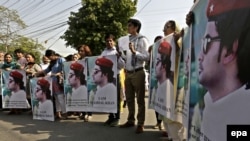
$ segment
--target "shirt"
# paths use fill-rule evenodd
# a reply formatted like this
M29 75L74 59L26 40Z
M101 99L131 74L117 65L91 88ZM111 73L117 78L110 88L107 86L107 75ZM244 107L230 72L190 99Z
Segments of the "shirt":
M109 49L107 48L105 48L103 52L102 51L101 56L116 55L118 53L116 49L116 47L113 47ZM124 69L125 64L124 60L120 57L118 57L117 61L118 59L117 69L118 67L118 74L123 67Z
M51 68L47 67L44 71L46 74L50 72L53 74L60 73L61 72L63 72L63 62L66 60L63 58L58 58L56 61L56 62ZM58 81L59 81L57 76L55 76L53 75L52 78L52 83L53 93L56 94L63 94L63 90L64 89L60 88Z
M134 53L136 59L135 66L132 66L131 61L132 63L132 52L128 49L127 51L126 49L126 54L125 58L126 62L125 65L125 69L131 71L138 68L144 67L145 63L145 61L148 61L149 59L149 55L148 51L149 43L147 39L143 36L139 34L140 35L132 36L132 35L128 38L130 38L130 42L134 44L134 47L136 51L135 55Z
M115 85L111 83L109 83L102 87L97 87L97 90L94 96L94 98L93 107L99 108L98 109L99 111L108 112L117 112L117 91Z
M200 136L200 140L202 141L206 140L206 138L210 140L211 141L226 141L227 139L227 125L242 124L249 125L250 123L250 113L248 109L246 109L250 107L250 90L246 90L245 85L240 88L232 92L220 99L214 102L212 100L211 96L209 92L208 91L204 97L205 105L205 107L203 113L203 117L201 127L201 131L203 135Z
M53 104L51 100L47 100L43 102L39 102L39 106L37 110L38 115L35 115L39 117L38 119L43 119L51 121L54 121L54 115L53 108Z
M26 102L26 92L24 90L20 90L16 92L12 92L11 95L9 99L9 103L8 107L11 108L27 108L28 106Z

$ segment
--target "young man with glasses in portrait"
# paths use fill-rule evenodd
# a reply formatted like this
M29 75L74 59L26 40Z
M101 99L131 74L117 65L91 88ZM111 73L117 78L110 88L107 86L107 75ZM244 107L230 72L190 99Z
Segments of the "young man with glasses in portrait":
M225 141L227 140L227 125L240 124L250 124L250 117L249 110L240 110L250 106L249 100L250 98L250 93L249 89L250 85L250 74L248 69L250 66L249 58L250 50L250 4L248 0L209 0L206 11L208 21L207 23L202 45L199 56L199 71L198 69L199 76L198 78L201 85L207 89L207 92L204 97L205 105L202 118L200 140Z

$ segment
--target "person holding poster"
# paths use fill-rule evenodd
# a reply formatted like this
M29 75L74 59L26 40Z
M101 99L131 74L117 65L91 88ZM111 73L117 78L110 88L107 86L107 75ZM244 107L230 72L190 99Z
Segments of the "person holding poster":
M250 74L248 69L250 66L249 58L250 50L250 4L249 0L209 0L208 2L206 15L208 20L205 33L203 39L203 43L199 57L199 81L208 91L204 97L205 107L201 127L200 140L223 141L227 141L227 125L250 125L250 115L249 110L240 110L250 107L249 98L250 100Z
M119 50L116 49L115 44L115 39L114 35L110 34L106 34L105 37L106 47L102 53L101 56L113 55L117 55L118 59L117 64L118 73L117 78L117 112L115 113L110 113L107 121L105 121L104 125L112 126L117 126L119 124L120 114L120 97L120 85L121 87L120 81L120 77L119 73L122 68L124 68L125 63L121 56L120 55Z
M141 27L141 23L139 20L135 19L129 19L128 22L128 33L132 35L129 36L129 45L128 43L129 50L126 50L126 55L125 59L126 61L125 65L126 73L125 83L126 91L125 90L127 104L129 113L128 115L127 122L122 125L119 126L122 128L126 128L133 127L135 124L135 96L137 99L138 108L137 121L138 119L137 127L135 132L138 134L139 133L143 133L145 118L145 72L144 70L145 62L149 60L149 55L148 51L149 43L146 37L140 34L139 34Z
M115 105L117 104L116 89L115 85L113 84L114 80L113 76L114 74L113 69L112 71L113 63L113 62L107 58L105 57L100 57L102 58L97 58L95 62L95 65L92 76L93 77L93 81L97 86L97 90L94 96L93 105L93 107L100 108L111 108Z
M54 117L53 104L51 99L52 99L50 87L50 85L49 81L43 78L42 78L37 81L37 82L35 94L37 100L39 101L38 106L35 112L35 108L34 110L34 116L39 118L40 119L46 119L52 121L54 121Z
M81 111L82 106L86 105L88 102L86 83L84 72L84 68L83 65L77 62L73 62L70 66L70 72L69 70L68 80L69 84L72 88L72 94L67 94L67 106L71 109L75 111Z

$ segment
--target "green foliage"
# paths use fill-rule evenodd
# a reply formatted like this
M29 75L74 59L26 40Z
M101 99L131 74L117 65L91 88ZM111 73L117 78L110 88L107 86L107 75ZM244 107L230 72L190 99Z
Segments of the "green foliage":
M123 1L115 0L82 0L82 6L78 12L72 12L68 22L69 26L67 30L61 38L66 41L66 46L71 46L76 49L78 45L84 44L88 45L91 49L94 55L99 55L103 49L105 45L104 37L106 33L111 33L117 38L126 35L127 31L127 23L128 19L132 17L136 13L136 8L137 0L121 0Z
M17 34L17 32L25 28L26 26L18 14L17 11L13 10L9 10L9 9L2 6L0 6L0 50L3 51L11 53L13 53L15 49L20 48L26 53L31 53L35 55L36 57L36 62L39 63L41 54L40 50L41 51L45 49L41 44L37 44L33 39L22 36Z

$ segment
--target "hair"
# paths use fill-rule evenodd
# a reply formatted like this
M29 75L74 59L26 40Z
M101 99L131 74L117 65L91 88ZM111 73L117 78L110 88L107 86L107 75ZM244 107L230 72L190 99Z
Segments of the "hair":
M75 77L79 77L79 78L81 85L86 85L86 82L84 73L81 71L73 70L75 74Z
M12 57L12 59L13 59L13 55L10 53L6 53L4 56L4 61L7 61L5 59L7 55L8 57L8 55ZM12 60L12 61L13 61L13 60Z
M141 26L141 22L139 20L135 19L132 19L132 18L128 20L129 21L127 22L132 24L136 27L138 27L137 32L138 34L140 32Z
M176 22L174 20L170 20L165 24L170 24L171 29L175 31L176 29Z
M45 86L39 85L41 87L42 93L43 91L46 95L46 99L50 99L51 101L52 97L51 94L51 90L49 89L50 88Z
M113 77L114 73L112 69L112 68L100 66L100 71L101 69L102 74L107 75L108 81L110 83L114 82L114 78Z
M104 40L105 38L105 41L110 38L113 40L115 40L115 36L113 34L109 33L106 34Z
M14 77L11 76L16 84L18 84L21 90L25 90L25 88L23 80L18 78Z
M172 73L170 69L171 67L171 60L170 55L160 54L161 56L161 63L164 68L165 68L166 72L166 77L170 79L170 80L174 79L172 77Z
M48 57L53 56L51 55L56 55L56 52L52 50L49 49L45 51L45 56Z
M92 53L89 46L82 44L84 45L80 45L77 47L78 53L82 47L83 48L85 53L85 56L92 56Z
M219 63L222 50L223 47L227 49L227 54L230 54L233 50L233 43L238 40L238 48L236 54L237 58L238 76L239 80L244 84L247 84L247 88L250 88L250 74L248 69L246 68L250 68L250 37L250 11L249 7L244 9L240 9L227 12L217 16L211 17L209 17L209 21L215 21L217 31L221 40L220 48L219 52L218 61Z
M163 38L163 36L159 35L160 36L156 36L154 40L154 43Z
M14 50L15 55L16 53L20 53L24 54L24 52L21 48L17 48L19 49Z
M65 57L66 62L67 61L73 61L73 55L71 54Z
M34 54L32 53L28 53L24 56L27 57L28 55L32 56L32 59L33 57L35 61L36 59L36 58Z

